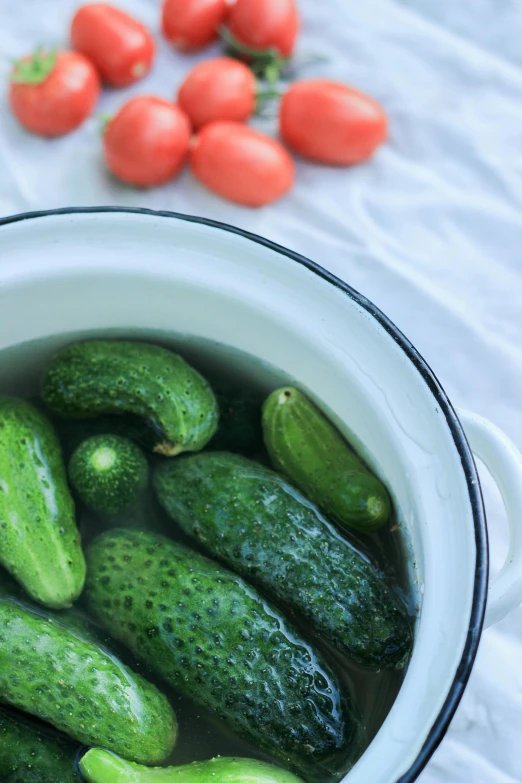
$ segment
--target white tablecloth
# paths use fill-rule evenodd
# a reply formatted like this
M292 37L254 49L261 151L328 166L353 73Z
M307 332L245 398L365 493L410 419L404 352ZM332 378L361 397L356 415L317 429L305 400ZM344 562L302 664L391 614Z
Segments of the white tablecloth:
M490 417L522 447L522 89L522 0L300 0L304 23L299 55L325 54L329 61L306 70L348 81L383 101L391 118L391 139L370 164L346 171L299 163L296 188L284 201L258 212L236 207L211 196L185 172L180 179L152 192L140 192L117 184L106 175L101 161L99 123L94 117L77 132L61 140L49 141L27 135L11 117L3 97L0 126L0 214L73 205L131 205L179 211L223 220L266 236L313 258L374 300L404 331L433 367L454 403ZM421 778L422 783L519 783L522 779L522 608L484 635L477 663L466 694L447 737ZM7 74L10 60L39 45L63 45L76 0L0 0L0 66ZM198 58L179 56L160 40L155 72L130 90L104 92L99 111L114 111L130 94L152 92L170 99L185 73ZM498 493L485 476L493 568L498 570L507 549L507 532ZM160 0L119 0L157 31Z

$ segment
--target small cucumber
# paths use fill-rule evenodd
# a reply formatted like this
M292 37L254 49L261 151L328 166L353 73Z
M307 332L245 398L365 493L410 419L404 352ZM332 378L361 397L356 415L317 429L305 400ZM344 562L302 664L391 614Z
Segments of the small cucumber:
M130 511L144 493L149 482L149 470L148 463L139 447L128 439L114 435L98 435L87 439L75 451L69 463L69 477L73 487L84 504L93 511L103 516L111 516Z
M149 768L126 761L107 751L95 748L88 751L80 760L79 768L87 783L304 783L301 779L289 772L269 764L252 759L219 757L203 762L197 762L183 766L162 768Z
M253 392L246 392L236 387L221 384L214 386L220 412L219 427L209 446L214 450L226 450L242 454L246 456L252 456L263 450L263 436L261 424L261 407L262 401Z
M320 512L280 475L243 457L225 452L206 452L158 465L153 478L158 499L172 519L210 553L257 585L270 596L296 610L326 639L346 656L369 668L403 668L411 650L412 640L410 621L405 607L375 567L345 539L341 537Z
M303 394L295 388L287 387L276 390L268 397L263 406L263 427L265 444L275 468L286 476L308 497L343 528L369 532L377 529L388 521L391 510L390 498L385 486L369 469L341 435L318 408Z
M85 577L85 564L74 514L74 503L69 490L65 468L59 444L52 426L43 414L25 400L4 396L0 398L0 562L21 585L32 598L50 608L63 608L71 605L81 593Z
M45 721L82 744L102 745L134 761L147 764L161 763L169 754L174 746L177 730L176 719L168 701L155 687L122 663L105 648L94 643L91 637L78 628L69 628L53 615L46 615L10 598L0 598L0 700Z
M0 780L4 783L80 783L81 779L75 770L75 762L79 746L67 738L49 729L43 724L38 724L13 711L3 708L0 712Z
M153 671L172 687L224 721L237 733L290 768L307 771L306 777L322 782L329 774L350 763L360 750L362 727L349 695L344 693L336 677L317 651L307 643L281 613L238 576L196 552L157 534L122 529L104 532L87 550L88 574L85 594L88 611Z
M104 414L134 414L147 421L156 432L155 452L167 456L173 456L185 451L197 451L203 448L216 431L218 420L217 402L209 385L202 376L178 355L162 347L142 342L93 340L70 345L56 354L45 371L42 383L42 397L49 408L60 415L75 418L93 417Z

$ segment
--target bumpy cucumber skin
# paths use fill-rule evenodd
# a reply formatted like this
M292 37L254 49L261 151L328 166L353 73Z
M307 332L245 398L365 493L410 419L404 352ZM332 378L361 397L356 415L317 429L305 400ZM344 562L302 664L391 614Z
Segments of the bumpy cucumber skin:
M159 501L185 532L197 540L212 554L275 598L296 610L325 638L345 655L364 666L374 669L403 667L411 649L412 642L411 625L406 609L373 565L338 534L321 513L280 475L243 457L225 452L208 452L159 465L154 474L153 481Z
M0 598L0 700L42 719L82 744L99 744L139 763L150 764L160 763L169 755L175 742L177 727L175 716L167 700L154 686L132 671L104 648L97 645L79 628L68 628L54 617L30 610L28 606L8 598Z
M79 746L65 737L33 722L14 712L3 709L0 712L0 780L4 783L80 783L81 779L75 770L75 760Z
M156 768L149 768L126 761L106 751L95 748L88 751L80 761L79 768L87 783L304 783L301 779L287 771L269 764L252 759L219 757L206 761L176 767Z
M58 352L47 367L42 382L42 396L48 408L61 415L76 418L92 417L104 414L133 414L147 420L158 433L154 451L165 456L174 456L184 451L197 451L203 448L215 433L218 422L217 402L209 385L202 376L178 355L162 347L142 342L94 340L72 344Z
M364 532L370 532L379 528L388 521L391 511L390 497L384 484L372 473L346 441L318 408L303 394L295 388L287 387L274 391L263 404L263 428L265 444L274 467L289 478L304 494L340 525L348 530L353 529Z
M99 435L86 439L74 453L69 464L69 477L72 485L85 505L92 510L104 516L120 514L131 508L146 489L149 479L149 469L147 461L138 446L128 439L114 435ZM113 459L112 464L105 466L98 464L105 454Z
M252 457L263 449L263 435L261 423L262 411L261 402L256 395L230 386L218 385L214 388L220 411L220 416L218 429L209 446L214 450L226 450Z
M226 722L238 734L296 771L306 769L308 779L322 781L340 764L346 765L360 749L361 727L349 697L342 693L335 676L317 652L304 641L278 610L269 604L238 576L194 551L157 534L122 529L105 532L87 550L88 572L85 595L88 610L140 659L175 689Z
M50 422L30 402L3 395L0 399L0 562L23 587L32 598L50 608L63 608L71 605L81 593L85 578L85 564L74 514L74 503L69 489L60 446Z

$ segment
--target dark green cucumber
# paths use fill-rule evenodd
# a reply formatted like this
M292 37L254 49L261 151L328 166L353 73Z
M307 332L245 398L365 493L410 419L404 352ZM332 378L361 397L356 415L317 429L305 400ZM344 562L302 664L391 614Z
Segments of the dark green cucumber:
M209 385L202 376L178 355L162 347L142 342L93 340L70 345L56 354L47 368L42 381L42 397L49 408L60 415L76 418L92 417L105 414L134 414L147 421L156 432L154 451L165 456L173 456L184 451L197 451L203 448L214 434L218 423L218 411L216 399Z
M350 697L343 693L336 678L318 652L300 637L299 632L272 606L238 576L192 550L157 534L121 529L106 532L92 543L87 552L88 572L85 595L88 610L140 659L171 686L224 721L241 736L294 770L306 769L308 778L323 781L332 770L349 763L359 751L361 727Z
M344 654L361 664L374 669L402 667L410 652L412 643L410 620L404 606L374 566L347 541L341 537L321 513L280 475L245 458L224 452L209 452L157 466L153 480L159 501L182 529L237 572L247 577L270 595L296 610L325 638Z
M266 400L263 407L263 428L265 444L274 467L289 478L301 491L342 527L365 532L376 530L388 521L391 511L391 503L386 487L370 470L326 417L304 394L291 386L275 390Z
M218 757L210 760L176 767L158 768L149 768L124 760L109 752L95 748L88 751L81 759L79 765L80 770L87 783L304 783L289 771L252 759Z
M80 783L81 779L75 770L75 761L79 746L64 736L47 728L44 724L38 724L13 711L3 708L0 712L0 780L4 783Z
M175 742L177 727L175 716L167 700L156 688L126 666L105 648L98 645L78 627L71 629L52 615L30 610L28 606L10 598L1 598L0 606L0 701L40 718L82 744L98 744L121 754L128 759L148 764L159 763L168 756Z
M218 430L209 445L214 450L226 450L242 454L251 457L263 449L263 436L261 422L262 413L261 406L262 401L253 392L246 392L238 388L221 384L213 386L219 406L220 414Z
M87 439L75 451L69 463L69 477L73 487L84 504L92 510L104 516L111 516L130 511L144 493L149 482L149 470L148 463L139 447L128 439L114 435L98 435Z
M85 577L85 564L74 514L74 503L69 490L65 468L59 444L51 424L36 408L24 400L4 396L0 398L0 562L21 585L32 598L50 608L62 608L70 605L81 593Z

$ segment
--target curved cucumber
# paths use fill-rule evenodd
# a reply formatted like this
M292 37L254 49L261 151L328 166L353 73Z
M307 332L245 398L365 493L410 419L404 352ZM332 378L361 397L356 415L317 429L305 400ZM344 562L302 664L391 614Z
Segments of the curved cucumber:
M242 758L232 758L220 757L209 760L176 767L158 768L149 768L133 763L128 762L106 751L95 748L88 751L82 758L79 764L80 770L87 783L303 783L300 778L285 770L259 761Z
M92 340L73 344L58 352L51 361L44 374L42 385L42 397L51 410L64 416L76 418L94 417L103 414L134 414L146 420L156 432L154 451L165 456L173 456L184 451L197 451L203 448L214 434L218 423L218 411L216 399L209 385L202 376L178 355L162 347L142 342Z
M391 510L390 499L386 487L369 469L325 416L308 398L295 388L287 387L274 391L266 400L263 407L263 428L265 444L275 468L289 478L301 491L344 528L367 532L377 529L388 521Z
M2 396L0 400L0 562L21 585L32 598L50 608L68 607L81 593L85 577L85 564L74 516L74 505L68 485L60 447L51 424L37 409L24 400Z
M72 485L85 505L92 510L104 516L110 516L130 511L145 491L149 480L149 469L147 461L138 446L128 439L114 435L99 435L86 439L74 453L69 464L69 477Z
M155 687L123 664L103 647L97 645L79 627L71 629L54 617L30 610L28 606L8 598L1 598L0 606L0 700L42 719L82 744L100 744L140 763L160 763L168 756L175 742L177 727L175 716L167 700Z
M80 778L75 769L75 760L79 746L67 738L10 710L2 709L0 713L0 780L4 783L80 783Z
M239 577L194 551L157 534L122 529L105 532L87 550L88 570L86 597L88 610L141 660L175 689L226 722L238 734L291 768L307 770L307 777L322 781L340 765L346 765L360 749L360 723L348 695L343 694L338 681L318 652L301 638L298 631L273 607Z
M373 565L338 534L316 508L278 474L245 458L224 452L209 452L162 464L156 469L153 480L159 501L184 531L202 544L208 551L278 600L300 612L320 634L344 654L361 664L374 669L402 667L411 650L412 638L409 618L406 609Z

